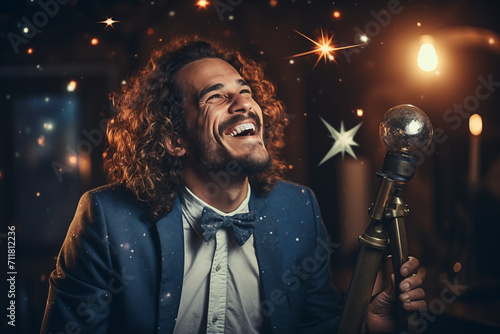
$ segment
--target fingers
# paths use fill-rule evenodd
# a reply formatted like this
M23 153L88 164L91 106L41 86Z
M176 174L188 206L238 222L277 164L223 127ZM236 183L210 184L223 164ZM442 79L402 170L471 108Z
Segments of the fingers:
M425 301L423 300L418 300L420 301L406 302L402 304L404 309L407 311L413 312L414 311L421 311L426 309L427 305Z
M425 296L425 292L422 288L418 288L418 289L411 290L407 292L401 293L399 297L400 301L404 303L409 302L422 300Z
M403 264L400 270L400 272L403 277L407 277L411 274L417 271L417 270L419 266L419 260L414 257L409 257L408 261Z
M411 276L405 279L400 283L399 288L401 292L407 292L411 290L415 289L419 287L423 284L423 280L420 276L416 275Z

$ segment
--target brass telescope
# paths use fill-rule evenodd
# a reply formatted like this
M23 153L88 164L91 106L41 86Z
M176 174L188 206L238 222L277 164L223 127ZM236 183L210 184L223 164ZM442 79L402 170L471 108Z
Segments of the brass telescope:
M417 334L417 326L409 320L409 316L403 308L399 299L399 285L402 280L400 273L400 268L408 259L407 239L404 218L410 212L403 198L407 183L415 176L417 160L411 153L424 148L429 144L432 138L432 125L426 114L417 107L407 104L402 104L389 109L384 115L379 125L379 137L388 151L385 156L383 170L376 175L381 179L375 199L369 210L371 222L359 240L361 244L355 268L349 288L343 313L339 327L338 334L359 334L366 317L367 311L376 277L385 251L392 256L393 269L395 276L397 311L398 330L413 334Z

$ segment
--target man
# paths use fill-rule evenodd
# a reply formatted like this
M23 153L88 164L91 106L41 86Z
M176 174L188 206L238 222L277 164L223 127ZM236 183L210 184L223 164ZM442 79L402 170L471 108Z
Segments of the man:
M108 125L104 167L113 183L86 193L82 198L58 258L56 270L51 274L49 297L42 327L44 333L332 333L338 324L340 311L337 295L330 283L328 251L329 247L314 195L305 187L278 180L285 168L278 151L283 145L284 112L281 103L276 100L274 86L264 78L261 68L253 62L208 42L177 40L153 54L150 64L113 100L119 111L111 119ZM365 327L369 331L390 331L395 329L391 314L395 296L393 287L377 296L370 305ZM400 269L403 276L401 300L408 312L424 308L422 281L417 275L410 276L418 268L418 261L412 258Z

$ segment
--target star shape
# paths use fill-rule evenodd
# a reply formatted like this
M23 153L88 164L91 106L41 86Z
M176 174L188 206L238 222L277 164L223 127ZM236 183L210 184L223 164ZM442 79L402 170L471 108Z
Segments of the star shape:
M315 53L318 54L318 58L313 68L313 70L322 58L324 59L326 64L327 58L331 61L335 61L335 51L351 48L362 46L366 44L361 44L344 46L340 47L334 45L333 40L333 35L329 36L323 32L321 28L321 37L316 41L296 30L293 30L316 45L316 48L310 51L305 52L294 55L288 58L293 58Z
M348 153L357 160L357 158L351 147L352 146L360 146L353 139L356 133L359 129L362 123L360 123L351 129L345 132L343 121L341 121L340 132L333 128L330 124L320 117L330 133L332 138L335 140L334 144L330 150L318 165L318 166L337 154L342 152L342 160L346 151Z
M106 24L105 28L107 28L108 26L112 26L110 27L114 28L113 24L117 22L121 22L120 21L116 21L111 18L113 17L109 18L108 18L104 21L100 21L97 23L102 23Z

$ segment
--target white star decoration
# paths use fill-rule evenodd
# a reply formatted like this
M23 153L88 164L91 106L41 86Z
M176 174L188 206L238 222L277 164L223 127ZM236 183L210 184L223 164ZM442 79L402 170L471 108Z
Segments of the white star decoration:
M345 131L343 121L341 121L340 132L336 130L328 123L324 119L320 117L323 122L329 131L332 137L335 141L333 146L318 165L318 166L337 154L341 152L342 154L342 159L344 159L344 153L346 152L356 159L357 159L355 154L350 146L360 146L353 139L355 135L362 123L360 123L348 131Z

